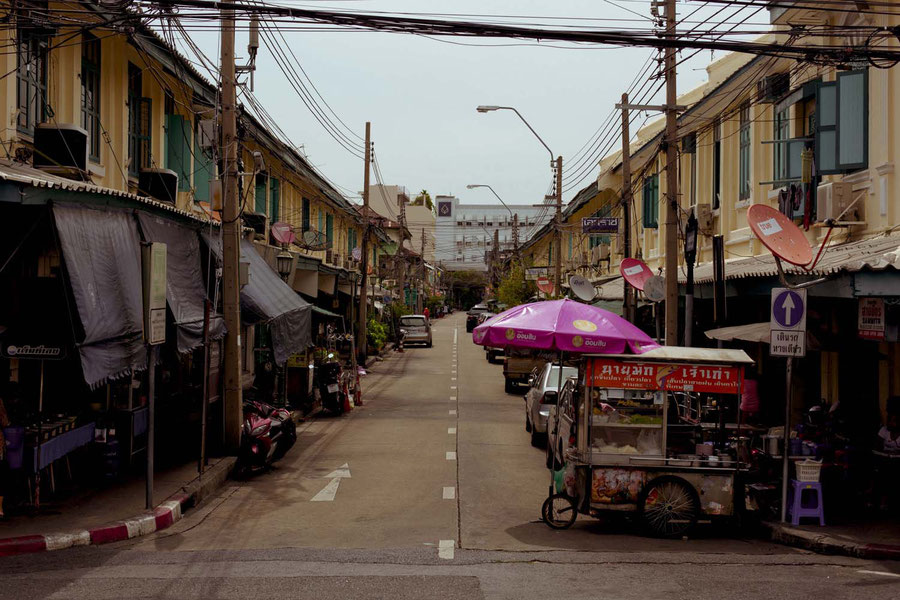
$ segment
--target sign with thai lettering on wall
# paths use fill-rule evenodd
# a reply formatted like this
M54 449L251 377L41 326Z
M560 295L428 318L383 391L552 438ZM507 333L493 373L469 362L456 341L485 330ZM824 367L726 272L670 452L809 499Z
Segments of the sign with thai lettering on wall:
M582 219L582 232L594 234L601 233L618 233L619 227L619 218L615 217L586 217Z
M599 358L595 358L588 364L587 377L592 386L616 389L627 389L738 394L743 384L743 368L734 366L633 362Z
M858 323L859 337L864 339L881 341L885 339L885 307L883 299L879 298L860 298L858 306Z
M526 269L525 278L526 280L535 281L539 278L548 276L549 271L548 267L531 267Z

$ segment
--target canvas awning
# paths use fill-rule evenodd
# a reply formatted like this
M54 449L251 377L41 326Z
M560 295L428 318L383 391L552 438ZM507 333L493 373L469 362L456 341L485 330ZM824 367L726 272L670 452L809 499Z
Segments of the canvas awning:
M311 345L311 305L290 288L268 265L265 260L255 249L253 243L248 240L241 240L240 261L249 263L249 281L241 290L242 321L248 324L266 323L271 327L273 352L277 364L283 364L290 355L304 350ZM222 257L221 238L211 238L206 232L202 236L220 262Z
M182 226L170 219L138 211L137 216L145 241L165 243L167 252L166 269L166 301L174 317L177 334L177 347L179 352L185 353L203 345L203 336L206 293L204 289L199 240L195 230ZM210 339L218 339L226 334L222 315L210 314L209 335Z
M148 365L143 336L143 308L140 240L135 222L130 211L107 208L101 209L72 204L58 203L53 206L53 213L60 240L66 271L85 336L77 344L85 380L92 389L110 380L142 370Z
M741 341L770 344L770 324L768 321L757 323L725 327L709 330L705 332L706 338L724 341ZM811 333L807 332L806 336L807 348L811 350L816 350L821 347L818 341Z

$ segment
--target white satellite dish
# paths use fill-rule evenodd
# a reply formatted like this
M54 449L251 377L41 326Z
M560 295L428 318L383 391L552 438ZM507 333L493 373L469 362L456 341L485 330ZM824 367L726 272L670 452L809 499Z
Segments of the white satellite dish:
M665 279L661 276L655 275L646 279L643 291L646 297L653 302L659 302L664 300L666 296L665 283Z
M585 277L578 275L572 275L569 279L569 285L573 293L580 299L587 302L593 300L596 294L596 290L593 284Z

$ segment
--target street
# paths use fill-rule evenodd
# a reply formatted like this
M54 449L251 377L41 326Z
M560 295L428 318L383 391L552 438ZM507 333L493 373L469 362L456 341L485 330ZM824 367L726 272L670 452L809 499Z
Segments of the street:
M701 530L697 540L657 540L636 535L628 523L606 523L581 517L570 531L553 531L539 521L539 509L548 485L541 452L531 447L524 429L522 396L505 395L499 365L490 365L465 332L464 313L457 313L434 324L434 349L410 348L377 364L366 380L365 405L343 418L319 418L302 425L298 447L271 471L244 481L233 481L170 529L128 542L0 559L0 598L274 598L548 598L893 598L900 597L900 568L895 564L818 555L753 539L732 538L733 532Z

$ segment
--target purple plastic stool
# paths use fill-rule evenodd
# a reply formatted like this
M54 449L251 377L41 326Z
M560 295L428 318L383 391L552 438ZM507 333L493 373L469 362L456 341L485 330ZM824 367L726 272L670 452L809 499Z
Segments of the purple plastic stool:
M799 525L800 519L806 517L818 518L820 527L825 525L824 514L824 506L821 482L808 482L795 480L791 480L791 496L789 499L789 506L788 515L793 525ZM811 504L808 500L804 506L804 491L809 500L815 500L815 504Z

